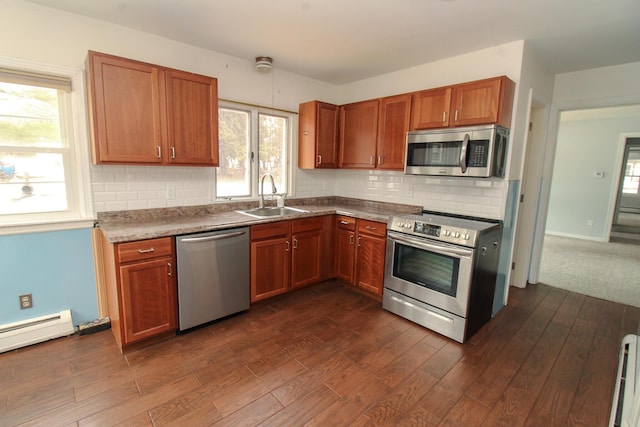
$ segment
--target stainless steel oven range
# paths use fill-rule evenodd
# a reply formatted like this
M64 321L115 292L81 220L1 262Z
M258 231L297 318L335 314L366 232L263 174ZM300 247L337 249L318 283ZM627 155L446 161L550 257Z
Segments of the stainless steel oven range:
M502 229L501 222L469 217L453 216L426 211L421 215L407 215L394 217L388 229L383 299L383 308L448 337L462 343L474 333L491 318L499 257L499 248Z

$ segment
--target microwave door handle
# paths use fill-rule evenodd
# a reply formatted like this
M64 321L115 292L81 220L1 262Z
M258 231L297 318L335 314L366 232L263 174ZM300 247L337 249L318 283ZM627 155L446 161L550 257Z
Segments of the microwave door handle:
M460 165L462 173L465 173L467 170L467 156L468 148L470 137L468 133L464 136L462 143L460 155Z

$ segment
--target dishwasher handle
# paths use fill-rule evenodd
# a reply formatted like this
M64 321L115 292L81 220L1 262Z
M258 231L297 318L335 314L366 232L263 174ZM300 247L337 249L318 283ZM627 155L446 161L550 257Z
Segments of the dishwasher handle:
M246 234L246 231L237 231L239 232L234 232L209 236L202 237L184 238L179 241L185 243L192 243L205 242L219 240L226 239L239 236Z

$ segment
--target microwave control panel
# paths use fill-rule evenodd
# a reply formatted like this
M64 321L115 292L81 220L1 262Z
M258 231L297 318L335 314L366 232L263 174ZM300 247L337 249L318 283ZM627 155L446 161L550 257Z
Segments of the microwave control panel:
M489 140L474 140L469 142L468 151L468 167L487 167Z

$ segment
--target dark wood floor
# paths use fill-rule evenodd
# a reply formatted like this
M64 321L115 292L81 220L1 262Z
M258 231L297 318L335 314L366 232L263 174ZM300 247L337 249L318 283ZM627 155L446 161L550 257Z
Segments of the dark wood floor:
M640 320L640 309L599 300L540 285L511 290L510 304L463 346L381 309L381 304L334 282L327 282L273 300L240 315L122 356L109 331L60 339L0 355L0 426L151 425L205 426L209 425L326 426L394 425L447 426L603 426L607 424L620 341L624 334L636 331Z

